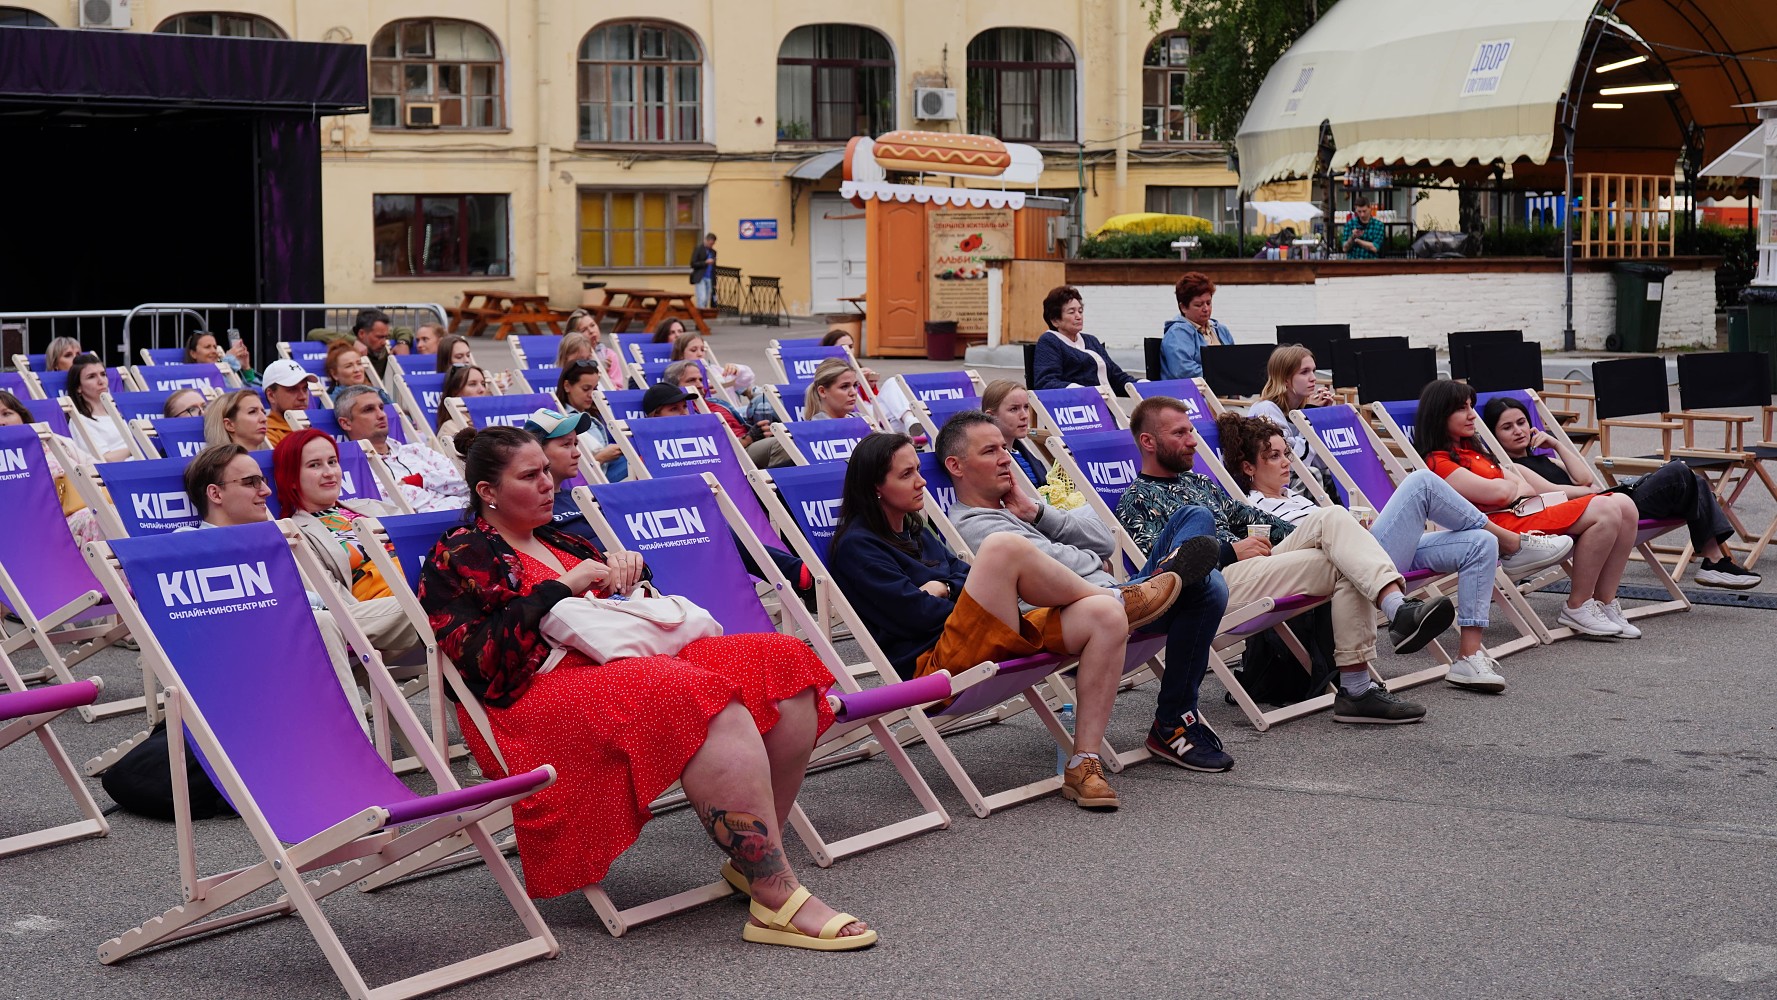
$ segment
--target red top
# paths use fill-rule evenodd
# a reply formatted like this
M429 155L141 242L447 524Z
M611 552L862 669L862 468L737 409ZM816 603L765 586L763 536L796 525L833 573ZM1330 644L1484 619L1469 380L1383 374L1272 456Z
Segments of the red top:
M1510 531L1559 533L1572 526L1583 514L1591 500L1592 496L1584 496L1558 504L1523 518L1508 511L1493 512L1486 514L1493 523ZM1445 480L1458 469L1465 469L1485 479L1494 480L1504 479L1503 471L1493 459L1473 449L1459 447L1453 452L1441 449L1426 456L1428 468Z

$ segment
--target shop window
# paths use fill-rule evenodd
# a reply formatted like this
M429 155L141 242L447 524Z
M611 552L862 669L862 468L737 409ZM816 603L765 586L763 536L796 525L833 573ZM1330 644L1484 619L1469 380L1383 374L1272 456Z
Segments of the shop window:
M579 51L579 140L583 142L702 142L702 53L689 32L662 22L633 21L604 24L594 29L583 39Z
M1217 232L1234 232L1238 224L1236 189L1232 187L1192 186L1150 186L1145 188L1145 209L1149 212L1192 216L1204 219L1214 224Z
M843 142L858 134L872 136L894 130L894 59L888 42L877 30L839 23L801 26L787 36L778 53L777 107L777 137L779 141Z
M255 15L215 12L181 14L168 18L155 28L155 33L270 39L287 39L287 35L272 21Z
M504 129L503 60L497 41L486 29L467 21L428 19L394 21L378 31L371 42L370 99L371 123L373 128L432 127L455 129Z
M52 28L56 27L55 22L46 16L35 11L23 8L5 6L0 8L0 27L37 27Z
M1213 137L1199 129L1185 108L1184 93L1188 79L1191 41L1187 35L1175 32L1159 35L1148 47L1143 66L1143 141L1162 143L1210 142Z
M643 189L617 190L582 188L579 193L579 268L586 271L628 268L688 268L692 254L704 235L701 190Z
M505 276L510 274L509 197L503 194L381 194L374 196L375 254L375 275L379 278L454 276Z
M997 28L982 32L970 41L967 50L968 125L971 132L995 136L1006 141L1033 142L1040 141L1075 142L1078 134L1076 115L1075 59L1072 48L1062 36L1045 30L1022 28Z

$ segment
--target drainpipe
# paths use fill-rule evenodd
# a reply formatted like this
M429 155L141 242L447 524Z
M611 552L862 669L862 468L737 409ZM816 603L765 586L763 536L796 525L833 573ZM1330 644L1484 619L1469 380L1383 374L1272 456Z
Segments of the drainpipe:
M538 54L534 61L536 77L535 94L536 164L534 225L535 229L534 265L535 277L534 291L538 294L549 295L552 240L550 109L550 60L541 53L554 42L550 28L550 0L536 0L535 43Z
M1117 194L1115 214L1129 211L1128 190L1128 168L1129 128L1126 123L1131 121L1129 110L1129 60L1128 55L1130 2L1119 2L1114 5L1117 12L1115 39L1116 53L1115 64L1116 72L1115 99L1118 136L1115 151L1115 186Z

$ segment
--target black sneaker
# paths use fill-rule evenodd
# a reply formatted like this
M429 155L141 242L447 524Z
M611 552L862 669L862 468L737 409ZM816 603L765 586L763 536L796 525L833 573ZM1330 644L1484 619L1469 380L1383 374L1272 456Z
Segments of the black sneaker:
M1762 581L1761 576L1733 562L1732 558L1724 554L1723 558L1717 561L1703 560L1700 568L1694 576L1695 583L1705 586L1732 589L1748 589L1758 586Z
M1373 683L1364 694L1355 696L1346 693L1342 687L1336 695L1333 706L1333 720L1339 723L1392 725L1421 722L1425 714L1424 706L1406 701L1392 694L1380 685Z
M1232 768L1234 759L1223 751L1221 741L1214 731L1193 712L1186 712L1178 724L1154 723L1146 739L1146 747L1156 758L1179 767L1204 772L1225 772Z
M1182 585L1189 586L1201 581L1218 566L1220 554L1220 542L1213 536L1198 536L1186 540L1178 546L1161 567L1161 572L1174 572L1180 577Z
M1454 603L1447 595L1428 602L1418 599L1406 599L1391 621L1389 631L1395 654L1406 654L1418 651L1449 628L1455 622L1456 608Z

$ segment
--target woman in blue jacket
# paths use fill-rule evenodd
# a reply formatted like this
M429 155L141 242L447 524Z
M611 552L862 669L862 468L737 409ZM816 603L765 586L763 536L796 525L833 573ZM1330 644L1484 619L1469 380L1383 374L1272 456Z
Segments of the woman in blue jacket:
M1163 379L1199 378L1203 372L1201 360L1202 348L1206 345L1232 345L1234 340L1230 331L1222 323L1211 316L1213 296L1217 286L1202 272L1189 272L1183 275L1175 287L1175 294L1180 313L1165 324L1161 346Z
M1043 301L1043 318L1049 329L1038 339L1035 348L1033 389L1056 389L1077 386L1106 385L1118 396L1126 395L1127 386L1136 381L1112 360L1099 339L1083 333L1084 313L1082 298L1077 288L1063 285L1050 291Z

